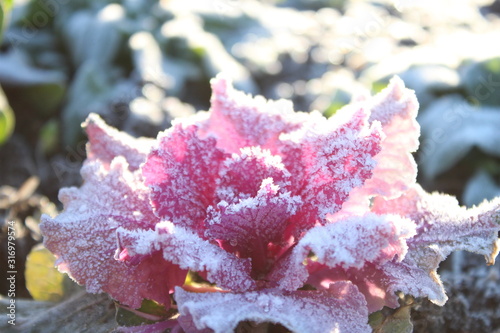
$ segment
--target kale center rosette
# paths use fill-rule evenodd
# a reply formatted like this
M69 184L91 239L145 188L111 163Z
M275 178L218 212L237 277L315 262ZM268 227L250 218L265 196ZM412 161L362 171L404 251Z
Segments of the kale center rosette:
M88 157L82 170L84 185L80 188L63 189L59 196L66 210L54 219L44 216L42 226L46 245L58 258L58 265L91 292L107 292L115 299L134 308L139 307L143 299L153 300L168 307L173 292L180 316L172 321L185 332L232 332L241 321L278 323L295 332L371 332L367 315L385 306L398 307L396 291L429 298L439 305L447 300L436 270L438 265L452 250L463 249L483 254L492 262L497 254L498 200L471 210L462 209L452 197L426 193L416 183L416 165L411 155L418 147L419 127L415 120L418 104L413 93L396 77L383 92L374 97L362 99L342 109L329 120L317 112L306 113L294 112L288 101L267 101L260 97L254 98L234 90L227 80L220 76L212 81L211 109L186 119L179 119L155 140L132 138L109 127L97 116L91 115L85 124L89 136ZM187 270L195 271L217 287L208 292L198 292L182 287Z

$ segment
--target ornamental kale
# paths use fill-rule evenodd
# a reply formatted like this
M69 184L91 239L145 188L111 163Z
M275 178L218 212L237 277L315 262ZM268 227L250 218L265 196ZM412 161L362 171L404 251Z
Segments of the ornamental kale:
M483 254L491 265L498 253L500 198L469 210L461 207L453 197L440 194L428 194L416 184L416 165L411 154L418 148L419 127L415 119L418 107L414 93L406 88L400 79L394 78L386 89L374 97L360 98L328 120L317 112L306 113L294 112L289 101L266 101L261 97L253 98L235 90L223 76L212 81L211 109L188 118L175 120L172 128L160 133L157 139L136 139L109 127L97 115L90 115L84 125L89 136L88 157L82 169L84 184L79 188L65 188L59 193L65 209L56 219L44 215L41 226L46 247L56 255L58 267L93 293L105 292L118 301L132 308L139 308L144 298L170 307L173 293L179 315L165 324L151 325L150 330L172 327L178 332L231 332L243 321L278 323L295 332L371 332L367 315L386 306L396 308L398 304L397 292L428 298L436 304L445 304L446 294L435 269L452 251L465 250ZM196 272L214 287L183 285L189 270Z

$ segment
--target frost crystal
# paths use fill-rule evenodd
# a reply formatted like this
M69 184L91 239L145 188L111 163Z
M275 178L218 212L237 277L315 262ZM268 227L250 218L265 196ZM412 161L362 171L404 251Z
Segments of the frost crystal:
M159 134L156 140L134 139L109 127L95 115L91 115L85 124L89 136L88 157L82 170L84 185L80 188L63 189L59 196L66 210L55 218L44 216L41 226L45 244L58 258L57 264L91 292L106 292L122 303L137 308L143 299L151 299L168 306L173 292L180 316L174 320L184 332L232 332L241 321L278 323L295 332L371 332L367 315L385 306L398 307L396 291L427 298L442 305L447 298L435 269L452 251L465 250L483 254L491 265L498 253L499 198L470 210L460 207L454 198L439 194L428 194L416 184L416 165L411 155L418 147L419 127L415 120L418 104L413 93L396 77L380 94L345 107L329 120L317 113L295 113L288 101L267 102L261 97L254 98L235 90L221 75L212 81L212 109L185 120L176 120L173 127ZM195 271L216 287L205 289L183 284L187 270Z

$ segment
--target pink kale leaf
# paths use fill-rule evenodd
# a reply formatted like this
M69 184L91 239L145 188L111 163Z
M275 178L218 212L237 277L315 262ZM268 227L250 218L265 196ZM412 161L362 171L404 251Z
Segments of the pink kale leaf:
M225 333L232 333L239 322L247 320L257 323L263 323L268 322L281 324L294 332L309 332L313 333L334 332L367 332L371 331L366 319L368 314L363 296L350 282L339 282L331 285L329 289L324 291L301 291L285 292L277 290L265 290L249 292L243 294L223 293L189 293L180 288L176 288L176 297L181 315L193 323L181 322L187 333L197 333L207 328L214 332Z
M395 199L389 200L377 197L374 201L373 210L378 213L395 213L412 219L417 225L417 235L408 241L408 254L402 263L403 267L396 265L388 268L387 273L392 276L397 289L415 296L428 296L430 300L440 305L444 304L447 298L443 287L437 273L438 266L451 252L464 250L484 255L488 264L493 265L500 249L498 234L500 227L500 198L484 203L477 207L469 209L460 206L454 197L435 193L431 194L426 193L420 186L416 185L403 195ZM411 284L406 285L402 282L414 279L415 275L422 275L419 286ZM433 286L431 293L420 286Z
M155 265L162 255L153 255L131 267L113 258L117 249L116 230L120 228L139 230L152 229L158 221L149 204L148 190L139 171L130 171L131 167L128 161L138 162L145 159L145 155L122 142L122 147L116 149L127 154L110 158L109 150L105 150L106 142L114 142L115 138L107 135L119 133L106 126L97 116L92 116L87 123L90 127L89 134L91 143L97 139L102 147L94 149L81 171L84 183L81 188L65 188L60 191L59 198L64 205L65 211L54 219L47 216L42 217L41 229L45 237L44 245L57 256L57 264L60 270L67 272L80 284L85 284L88 291L94 293L106 292L119 301L134 307L139 307L143 298L151 299L170 306L169 292L173 287L184 280L185 273L173 264ZM99 138L94 137L95 132Z

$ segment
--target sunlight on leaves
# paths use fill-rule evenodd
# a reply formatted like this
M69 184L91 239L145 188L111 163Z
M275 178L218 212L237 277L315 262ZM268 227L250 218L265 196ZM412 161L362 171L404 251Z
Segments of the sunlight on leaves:
M413 297L408 296L404 299L400 299L401 306L395 310L385 307L381 310L373 313L369 316L369 323L373 330L373 333L411 333L413 330L413 326L411 320L411 309L413 302Z
M4 94L2 89L0 87L0 146L9 138L12 133L14 129L15 123L15 117L13 112Z
M40 301L59 301L64 297L65 291L65 282L68 278L63 274L59 272L55 266L55 258L53 254L40 244L32 249L27 258L25 275L27 288L34 299Z
M3 33L7 25L8 16L11 9L12 8L13 0L5 0L1 2L0 3L0 42L2 41Z

